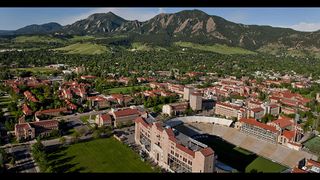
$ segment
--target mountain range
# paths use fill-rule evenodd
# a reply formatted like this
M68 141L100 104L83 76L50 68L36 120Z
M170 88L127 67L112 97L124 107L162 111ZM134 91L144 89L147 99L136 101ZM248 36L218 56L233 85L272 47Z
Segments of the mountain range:
M267 26L253 25L247 25L231 22L219 16L209 15L202 11L198 10L183 10L183 11L168 14L164 13L159 14L149 20L143 22L126 20L118 16L111 12L93 14L85 19L77 21L69 25L63 26L57 23L51 23L39 25L32 25L13 31L0 31L0 35L15 35L38 34L82 35L104 36L115 35L128 35L142 40L151 42L156 39L160 40L173 42L178 41L187 41L202 44L224 44L262 52L272 53L282 51L298 51L306 53L320 53L320 31L310 32L302 32L287 28L283 28Z

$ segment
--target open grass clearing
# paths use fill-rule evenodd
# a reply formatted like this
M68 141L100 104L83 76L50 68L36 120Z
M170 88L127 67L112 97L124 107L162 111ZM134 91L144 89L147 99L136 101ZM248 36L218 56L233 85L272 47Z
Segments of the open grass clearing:
M101 54L109 52L109 51L106 46L101 45L97 44L89 43L76 43L67 46L55 49L53 50L57 51L61 51L66 53L67 54L85 54L90 55Z
M175 42L174 44L181 47L195 49L205 51L213 52L223 54L256 54L255 52L237 47L233 47L225 45L218 44L212 45L204 45L188 42L183 42L179 41L181 42Z
M118 141L113 138L108 138L106 139L98 139L86 142L82 142L65 147L61 147L57 149L49 151L48 159L50 164L56 172L62 173L71 172L89 172L93 173L112 172L153 172L151 166L146 162L141 161L140 156L130 149L130 148Z

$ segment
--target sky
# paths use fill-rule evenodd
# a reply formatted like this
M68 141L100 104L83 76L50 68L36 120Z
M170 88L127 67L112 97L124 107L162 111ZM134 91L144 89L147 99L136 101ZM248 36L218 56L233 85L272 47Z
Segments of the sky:
M14 30L32 24L41 24L51 22L56 22L64 25L71 24L76 21L87 18L90 15L94 13L106 13L110 11L123 18L129 20L134 20L145 21L160 13L174 13L182 10L191 9L198 9L203 11L210 15L215 15L220 16L230 21L249 25L253 24L262 25L268 25L278 27L286 27L301 31L315 31L320 29L320 8L111 8L106 8L0 8L0 30Z

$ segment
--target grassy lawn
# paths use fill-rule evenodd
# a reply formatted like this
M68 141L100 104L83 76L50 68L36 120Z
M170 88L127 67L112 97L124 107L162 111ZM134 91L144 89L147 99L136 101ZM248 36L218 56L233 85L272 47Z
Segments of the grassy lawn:
M218 44L212 45L204 45L188 42L175 42L175 45L182 47L189 48L206 51L218 53L223 54L256 54L255 52L240 48L236 47L232 47L225 45Z
M89 121L89 117L91 116L84 116L80 117L80 120L85 123L87 123ZM95 119L96 115L92 115L91 118L93 121Z
M14 39L14 42L19 43L35 42L36 43L47 43L52 42L61 43L65 42L61 39L47 36L43 36L36 35L32 36L19 36Z
M129 94L132 89L135 88L139 88L137 87L143 88L147 86L132 86L130 87L124 87L116 88L108 89L107 92L111 94L123 93L124 94Z
M29 71L35 73L35 72L46 73L52 73L56 71L57 70L49 68L43 67L34 67L30 68L14 68L10 70L25 71Z
M288 168L279 164L273 162L269 160L262 157L259 157L256 159L250 164L246 167L246 172L250 172L253 169L257 170L259 172L264 172L268 173L275 172L281 172Z
M0 106L1 108L5 107L12 102L11 98L10 97L6 97L2 96L0 98Z
M99 44L87 43L76 43L65 47L55 49L53 50L61 51L65 51L67 55L68 54L87 54L92 55L97 54L101 54L105 53L109 51L106 46L98 45Z
M132 48L134 48L130 50L145 51L153 51L151 50L161 51L159 50L167 51L167 49L159 46L153 46L146 44L144 44L139 42L136 42L132 43Z
M48 155L49 162L57 172L121 172L153 172L151 166L146 163L141 161L139 155L132 151L130 148L118 141L113 138L109 138L107 139L100 139L94 140L87 142L80 143L65 147L61 147L58 149L49 151L49 157Z
M94 40L96 38L92 36L86 36L88 35L84 36L74 36L70 39L68 40L71 42L86 41L90 40Z
M311 152L315 153L320 156L320 137L317 136L313 138L304 143L305 147L307 147Z

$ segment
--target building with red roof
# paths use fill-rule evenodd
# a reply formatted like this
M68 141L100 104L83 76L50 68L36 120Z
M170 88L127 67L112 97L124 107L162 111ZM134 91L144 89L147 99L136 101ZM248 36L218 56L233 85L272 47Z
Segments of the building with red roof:
M61 108L53 109L50 109L38 111L35 113L35 117L36 121L40 121L39 117L44 116L61 116L63 114L70 113L70 111L65 107Z
M73 104L73 103L66 99L65 101L67 105L68 109L72 110L76 110L77 109L77 105Z
M287 117L283 116L279 116L279 118L278 119L268 123L268 125L274 126L275 127L279 130L289 129L293 129L293 127L294 123L292 118Z
M257 107L250 110L250 117L251 117L258 120L262 119L262 118L265 114L265 110L261 107Z
M217 102L215 108L215 114L222 116L225 116L227 118L233 118L240 119L242 117L246 117L246 111L243 111L241 107L241 106L235 104L222 102Z
M22 112L27 116L32 115L32 111L28 106L27 104L23 104L22 107Z
M215 153L211 148L195 140L190 138L182 133L175 133L173 129L169 127L165 127L161 124L157 122L151 122L144 118L138 117L135 121L135 143L141 145L142 149L147 152L152 159L160 166L165 169L171 172L214 172L215 168L214 167L215 161L214 157Z
M136 109L128 108L126 109L121 109L112 111L111 113L114 119L114 126L117 127L122 124L124 124L133 123L136 118L140 116L140 114L138 110Z
M91 80L96 79L96 76L90 75L84 75L79 78L86 80Z
M27 123L16 124L15 127L15 135L18 140L31 140L39 136L46 136L50 134L53 130L58 130L59 128L59 124L57 120L45 120L43 121L39 121Z
M100 127L103 126L112 126L112 118L109 114L105 113L104 114L100 114L96 115L95 123Z
M169 115L170 116L174 115L175 116L182 114L188 109L189 105L187 102L182 102L178 103L175 103L163 105L162 109L162 113L165 114Z
M30 91L26 91L25 90L24 95L27 99L28 100L35 103L39 101L34 97Z
M250 118L241 118L239 122L240 124L239 129L240 127L240 131L257 137L260 139L261 139L274 143L278 143L278 138L281 132L279 131L273 126L268 125L257 121L257 120Z

